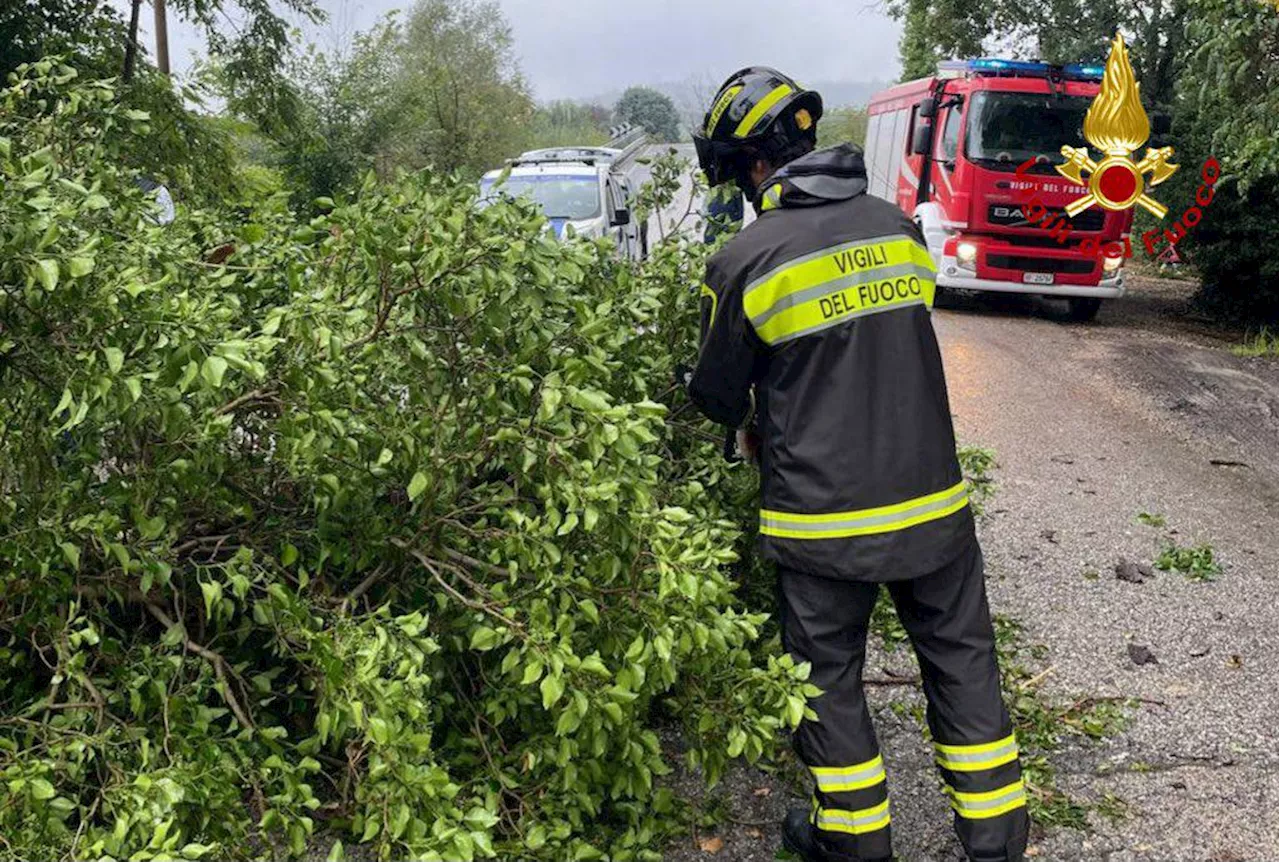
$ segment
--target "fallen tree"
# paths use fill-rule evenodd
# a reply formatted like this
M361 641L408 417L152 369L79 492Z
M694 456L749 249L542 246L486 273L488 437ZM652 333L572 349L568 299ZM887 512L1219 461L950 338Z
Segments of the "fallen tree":
M382 185L370 179L350 203L317 202L326 215L298 223L280 195L236 210L193 210L160 227L120 156L147 131L147 116L118 108L108 83L80 83L72 70L49 61L23 68L0 97L0 823L0 857L227 858L300 853L322 820L391 857L655 860L677 802L656 780L671 768L654 728L666 720L682 727L690 759L714 779L730 756L765 757L805 712L806 669L751 653L764 617L739 609L727 571L740 536L733 504L751 484L718 463L716 437L690 416L672 415L672 364L690 350L700 250L672 238L639 270L616 261L606 243L556 243L523 203L476 208L471 184L423 174Z

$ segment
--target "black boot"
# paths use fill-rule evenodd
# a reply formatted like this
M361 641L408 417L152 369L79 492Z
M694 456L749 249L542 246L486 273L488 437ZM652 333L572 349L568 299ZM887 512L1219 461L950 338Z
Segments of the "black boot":
M816 829L810 821L807 809L798 807L789 809L782 826L782 842L785 849L799 856L803 862L825 862L826 858L819 849L815 833Z
M818 835L818 831L810 820L808 809L796 807L789 810L782 826L782 840L784 849L798 855L803 862L893 862L890 857L867 859L827 849L823 847Z

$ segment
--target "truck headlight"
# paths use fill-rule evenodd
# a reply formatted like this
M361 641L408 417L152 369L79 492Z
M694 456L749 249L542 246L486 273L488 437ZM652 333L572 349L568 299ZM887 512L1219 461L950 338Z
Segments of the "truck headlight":
M1123 257L1118 255L1114 256L1103 256L1103 272L1109 274L1114 273L1121 268L1123 261Z
M968 269L975 269L978 251L978 247L975 243L967 241L962 241L956 244L956 260L958 265Z

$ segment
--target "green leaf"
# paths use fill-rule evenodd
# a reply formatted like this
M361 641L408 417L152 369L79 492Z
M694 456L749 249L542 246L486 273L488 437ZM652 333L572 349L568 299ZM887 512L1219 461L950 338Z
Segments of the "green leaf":
M36 263L34 275L41 283L46 291L53 291L57 286L59 279L59 266L57 260L47 259L42 259Z
M77 546L69 542L61 542L59 544L64 556L74 569L79 570L80 566L80 551Z
M343 843L340 839L335 840L326 858L326 862L343 862L346 858Z
M412 478L408 486L407 490L410 501L415 501L424 491L428 483L428 476L419 470Z
M215 582L200 582L200 588L203 595L206 615L207 618L213 619L213 609L214 605L220 603L223 593L221 585Z
M92 272L95 267L95 262L94 258L88 257L72 257L68 262L68 267L70 275L74 278L80 278Z
M388 741L390 737L388 725L384 719L375 716L369 719L369 732L374 741L380 745L385 745Z
M191 842L185 845L181 848L180 853L184 859L197 859L201 858L213 849L214 846Z
M205 359L200 372L204 380L212 387L216 389L222 386L223 378L228 366L226 359L215 355L210 355Z
M135 375L124 380L124 383L134 403L140 398L142 389L141 379Z
M470 641L470 648L474 650L486 651L491 649L498 644L499 637L499 633L491 627L485 626L480 626L473 631Z
M110 204L106 197L100 194L95 193L88 196L84 201L83 205L85 209L90 210L106 209Z
M56 791L53 785L47 780L43 778L36 778L29 781L29 785L32 797L38 800L46 800L51 799L56 795Z
M548 709L558 701L562 695L564 690L564 686L561 678L555 674L549 674L542 681L540 687L544 709Z
M280 564L286 567L292 566L298 557L298 550L292 543L285 543L280 556Z

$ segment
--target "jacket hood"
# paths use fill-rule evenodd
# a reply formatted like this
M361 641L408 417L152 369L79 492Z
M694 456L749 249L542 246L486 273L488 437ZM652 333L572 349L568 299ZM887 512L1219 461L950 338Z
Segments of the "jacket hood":
M784 165L762 184L753 203L758 214L772 209L817 206L854 197L867 191L866 170L861 150L852 144L846 143L808 153Z

